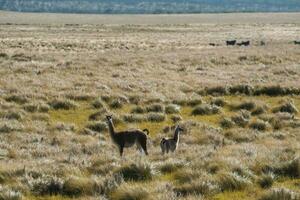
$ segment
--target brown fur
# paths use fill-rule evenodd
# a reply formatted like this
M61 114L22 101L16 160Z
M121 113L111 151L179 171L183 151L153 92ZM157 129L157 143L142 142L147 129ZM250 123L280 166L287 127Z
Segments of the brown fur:
M120 152L120 156L124 155L123 154L124 148L128 148L134 146L135 143L140 151L142 148L146 155L148 155L147 148L147 136L149 133L148 129L144 129L143 131L139 130L133 130L127 131L115 132L114 127L111 116L108 116L106 117L108 122L109 132L113 142L118 146ZM144 133L145 131L147 134L147 135Z

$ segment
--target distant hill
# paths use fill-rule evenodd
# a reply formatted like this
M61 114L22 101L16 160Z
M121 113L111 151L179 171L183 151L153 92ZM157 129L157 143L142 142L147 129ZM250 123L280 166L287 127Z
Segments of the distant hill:
M40 12L75 13L90 13L113 14L126 14L124 13L133 14L149 14L172 13L212 13L235 12L300 12L300 0L0 0L0 9L3 10L29 12Z

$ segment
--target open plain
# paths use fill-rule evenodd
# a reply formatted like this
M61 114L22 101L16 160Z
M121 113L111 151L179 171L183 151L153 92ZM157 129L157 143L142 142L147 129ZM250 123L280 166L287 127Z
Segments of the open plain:
M67 15L41 14L0 12L0 199L7 200L31 199L35 200L100 199L127 200L158 199L169 200L178 199L191 200L195 199L216 200L242 199L247 200L300 200L300 45L293 43L300 40L299 14L292 13L274 14L172 15L127 16ZM104 116L111 113L116 130L141 129L147 128L150 132L148 139L148 157L134 148L126 149L121 159L118 149L111 141ZM163 137L172 136L177 123L184 129L176 153L162 155L159 143ZM226 40L251 41L249 46L226 46Z

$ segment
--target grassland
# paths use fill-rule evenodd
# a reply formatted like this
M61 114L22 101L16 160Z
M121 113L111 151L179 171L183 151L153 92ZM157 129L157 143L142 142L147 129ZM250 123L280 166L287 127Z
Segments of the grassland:
M271 21L261 23L253 21L232 23L218 19L216 23L179 23L143 25L126 25L86 23L56 24L3 21L0 28L0 199L16 200L20 199L49 200L90 199L136 200L143 199L182 199L187 200L200 199L213 200L244 199L248 200L261 199L299 199L300 185L300 46L292 43L299 39L300 25L294 22L282 22L274 13ZM105 114L112 114L117 130L137 128L150 130L149 143L149 156L142 155L134 148L125 150L123 159L119 157L117 148L111 143L105 122ZM162 156L159 146L160 138L172 135L175 124L179 124L185 129L181 136L179 149L176 153ZM225 39L250 40L250 47L226 47Z

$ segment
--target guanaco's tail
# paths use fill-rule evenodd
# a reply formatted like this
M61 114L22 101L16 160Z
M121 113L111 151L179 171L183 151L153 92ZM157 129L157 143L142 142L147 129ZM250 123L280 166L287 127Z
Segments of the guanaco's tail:
M149 130L148 129L144 129L143 132L146 132L147 135L149 135Z

